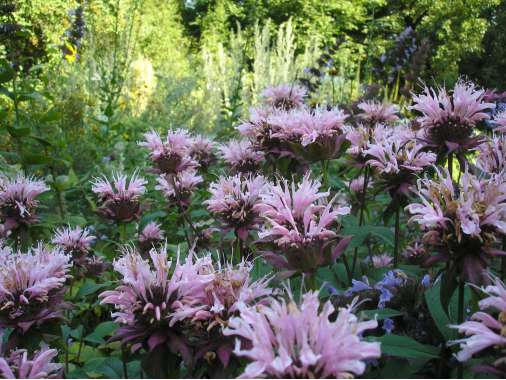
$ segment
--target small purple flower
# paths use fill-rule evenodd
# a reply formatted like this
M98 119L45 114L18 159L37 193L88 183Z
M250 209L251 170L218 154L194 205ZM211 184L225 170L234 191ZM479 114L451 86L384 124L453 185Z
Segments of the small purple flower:
M387 334L391 334L395 327L395 324L393 320L389 318L387 318L383 320L383 323L382 328Z
M422 279L421 282L422 286L425 288L429 288L431 283L431 276L429 274L425 274Z

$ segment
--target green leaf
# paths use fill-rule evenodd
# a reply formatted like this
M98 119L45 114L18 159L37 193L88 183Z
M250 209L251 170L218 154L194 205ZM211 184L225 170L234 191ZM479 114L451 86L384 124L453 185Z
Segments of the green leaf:
M384 319L402 315L404 314L400 311L388 308L383 308L385 309L364 310L362 311L368 319L373 319L382 320Z
M0 70L0 83L4 83L9 81L13 79L15 76L15 72L13 68L6 62L5 62L1 65Z
M104 337L111 336L118 327L116 323L109 321L98 324L100 325L95 328L94 332L86 336L84 340L91 343L102 344L106 343Z
M441 290L440 288L441 284L439 281L436 285L426 291L424 295L426 303L428 307L430 313L438 329L441 333L443 337L447 340L455 339L457 336L456 330L449 328L450 320L443 307L441 303L440 294Z
M402 336L391 334L380 337L374 337L374 341L381 343L381 348L382 354L403 358L412 359L424 359L428 360L438 358L439 351L438 348L433 346L422 344L413 339L406 336Z
M22 158L24 163L28 165L36 165L49 164L51 161L51 157L42 154L32 153L26 153L28 154L23 154Z
M79 289L74 298L77 299L93 294L99 290L104 288L110 285L110 282L101 284L96 284L93 280L87 279Z

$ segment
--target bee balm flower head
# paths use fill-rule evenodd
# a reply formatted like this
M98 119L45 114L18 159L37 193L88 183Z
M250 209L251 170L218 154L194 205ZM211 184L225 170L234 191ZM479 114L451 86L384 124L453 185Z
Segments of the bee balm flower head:
M43 347L32 355L28 354L27 350L23 349L17 349L7 353L2 351L0 346L0 377L7 379L23 379L62 378L63 366L52 361L58 356L57 350ZM0 333L0 339L2 338Z
M280 85L266 88L261 94L263 99L264 104L271 107L279 109L285 109L285 110L302 107L304 104L304 99L306 95L306 90L298 85L292 84L284 84Z
M291 297L288 301L279 301L272 299L269 305L259 305L255 307L242 307L240 316L231 319L225 334L238 337L234 352L237 356L247 358L249 362L241 378L259 378L263 377L282 378L347 378L364 373L367 359L379 358L381 354L379 343L364 342L361 337L362 332L378 327L376 321L360 322L353 313L353 306L340 309L335 320L331 321L331 317L336 311L328 300L321 309L317 292L303 294L301 305L297 305Z

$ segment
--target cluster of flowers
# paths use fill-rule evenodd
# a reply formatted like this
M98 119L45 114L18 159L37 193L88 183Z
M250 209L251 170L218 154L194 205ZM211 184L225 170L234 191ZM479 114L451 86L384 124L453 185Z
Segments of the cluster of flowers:
M114 338L125 344L130 343L133 351L143 347L151 351L164 344L182 356L188 366L192 367L199 358L218 358L226 368L232 354L249 359L250 363L245 370L243 377L272 376L278 377L287 376L343 376L347 374L362 374L366 368L364 360L381 356L379 344L363 342L361 338L362 331L376 327L376 321L359 322L352 312L353 306L340 310L336 321L332 322L329 316L335 311L329 302L320 313L318 293L307 293L299 308L290 296L289 304L282 300L268 287L269 279L265 278L252 282L249 277L253 265L244 261L235 266L228 264L223 267L214 263L209 255L197 259L191 254L183 261L178 257L175 263L169 261L164 247L160 250L151 249L150 260L145 260L134 249L125 248L123 257L115 261L114 267L122 276L121 284L114 290L103 292L100 296L102 303L114 305L117 311L113 314L115 321L121 325Z

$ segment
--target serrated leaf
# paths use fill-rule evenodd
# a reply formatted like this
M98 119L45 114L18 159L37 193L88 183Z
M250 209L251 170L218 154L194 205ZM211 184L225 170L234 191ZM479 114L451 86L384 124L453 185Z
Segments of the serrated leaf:
M432 318L445 340L449 340L457 338L456 330L449 328L450 320L443 307L441 303L440 294L441 290L440 289L441 283L437 283L436 285L426 291L424 295L425 296L425 300Z

